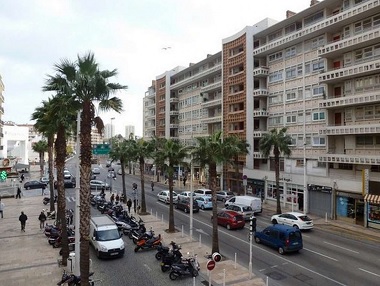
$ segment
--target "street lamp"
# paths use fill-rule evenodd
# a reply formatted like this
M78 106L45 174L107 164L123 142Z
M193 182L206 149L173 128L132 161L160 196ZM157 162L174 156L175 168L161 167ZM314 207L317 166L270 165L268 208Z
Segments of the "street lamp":
M110 131L110 135L111 141L112 143L113 131L113 119L114 121L115 117L113 117L109 120L111 120L111 124L110 128L111 130Z

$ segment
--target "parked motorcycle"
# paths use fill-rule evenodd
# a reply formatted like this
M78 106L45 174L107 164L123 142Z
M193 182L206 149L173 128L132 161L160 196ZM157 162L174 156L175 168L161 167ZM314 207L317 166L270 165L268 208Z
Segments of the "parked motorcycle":
M80 281L81 282L80 276L77 276L73 274L67 274L67 273L64 269L62 277L60 282L57 283L57 285L62 285L67 283L68 285L69 286L79 286L81 285ZM94 286L95 283L91 277L94 273L95 272L91 272L89 273L90 281L90 286Z
M54 211L49 212L51 211L47 211L47 216L46 214L48 220L49 219L55 219L56 215L56 212Z
M96 206L106 203L105 194L103 193L104 194L95 195L91 197L91 202L90 200L91 205L95 207Z
M43 204L46 205L50 203L50 197L44 197L43 200ZM57 203L58 196L56 194L54 197L54 203Z
M58 248L62 246L62 236L59 236L55 241L53 245L52 243L53 248ZM68 236L68 243L70 244L75 243L75 236Z
M182 254L180 251L181 248L174 243L172 251L165 254L163 254L161 261L161 268L162 272L165 272L171 269L171 266L174 264L181 263L182 261Z
M180 278L188 276L194 277L198 276L200 268L197 258L197 255L194 255L194 257L187 258L185 259L180 263L176 263L171 265L171 271L169 275L170 280L175 280L180 277Z
M149 239L141 239L137 242L137 246L135 247L134 251L137 252L141 249L154 249L161 245L162 245L161 240L162 239L160 233L157 237L153 237Z
M139 240L144 240L149 239L154 237L154 232L151 228L149 231L143 232L132 231L132 240L134 244L137 244Z
M170 244L171 248L167 246L161 246L157 247L157 254L156 252L155 257L157 260L161 260L164 255L166 255L170 254L168 253L173 251L173 249L178 248L177 244L173 241L172 240Z

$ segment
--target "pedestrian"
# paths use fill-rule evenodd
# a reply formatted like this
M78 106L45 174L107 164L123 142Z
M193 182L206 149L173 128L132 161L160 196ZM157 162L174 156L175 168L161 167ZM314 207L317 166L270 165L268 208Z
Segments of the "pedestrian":
M155 182L151 181L151 190L154 191L154 183Z
M118 193L115 198L116 202L116 204L118 204L120 200L120 197Z
M44 184L41 189L42 191L42 197L45 193L45 189L46 187Z
M137 213L137 202L135 198L133 202L134 212Z
M45 211L41 211L41 212L38 219L39 219L40 223L40 228L41 230L45 228L45 222L47 218L44 212Z
M19 198L21 199L21 191L20 187L17 187L17 190L16 199Z
M25 225L28 218L27 217L22 210L20 217L19 215L19 220L21 224L21 231L24 231L25 233Z
M129 198L127 202L128 212L130 214L132 204L132 200Z
M21 174L20 178L21 184L23 182L25 177L24 178L24 174Z
M110 198L111 203L113 204L115 200L115 196L112 192L112 194Z
M183 179L183 186L185 187L186 186L186 182L187 180L186 175Z
M3 213L5 206L3 202L1 201L1 197L0 200L0 208L1 218L3 218Z

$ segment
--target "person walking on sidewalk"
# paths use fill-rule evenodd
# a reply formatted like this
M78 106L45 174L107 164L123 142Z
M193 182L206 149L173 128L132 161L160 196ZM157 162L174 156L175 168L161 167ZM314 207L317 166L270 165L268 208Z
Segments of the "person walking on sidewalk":
M43 185L41 190L42 192L41 196L42 194L42 196L45 195L45 190L46 186L44 185Z
M17 189L16 200L17 198L21 199L21 191L20 187L17 187Z
M47 218L44 212L45 211L41 211L41 212L38 219L39 219L40 223L40 228L41 230L45 228L45 222Z
M154 183L155 182L151 181L151 190L154 191Z
M132 204L132 200L129 198L127 202L128 212L130 215Z
M27 217L22 210L20 217L19 215L19 220L21 224L21 231L24 231L25 233L25 228L26 222L28 218Z
M5 206L3 202L1 201L1 197L0 200L0 208L1 218L3 218L3 213Z

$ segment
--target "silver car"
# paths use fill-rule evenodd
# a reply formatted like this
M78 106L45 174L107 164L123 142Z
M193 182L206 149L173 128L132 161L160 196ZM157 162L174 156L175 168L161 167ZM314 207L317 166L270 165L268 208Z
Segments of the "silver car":
M217 190L216 195L218 201L226 202L226 201L234 196L234 193L230 191L218 191Z
M229 204L228 206L223 209L226 210L232 210L237 212L242 215L245 220L250 220L251 216L255 215L254 214L254 212L251 207L252 206L248 206L239 204Z

